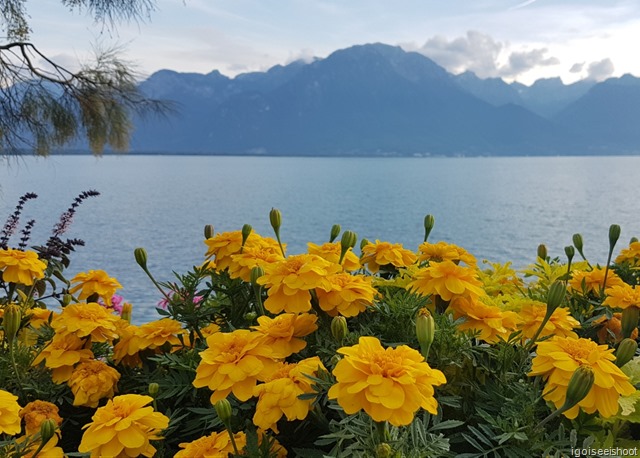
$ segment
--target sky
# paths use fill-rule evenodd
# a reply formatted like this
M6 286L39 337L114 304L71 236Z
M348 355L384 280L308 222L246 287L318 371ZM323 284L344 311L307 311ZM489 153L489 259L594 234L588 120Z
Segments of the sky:
M155 11L145 20L120 23L113 27L95 22L86 10L71 10L57 1L26 3L32 30L31 41L45 53L64 65L74 68L97 48L119 47L128 61L133 62L143 77L163 68L184 72L208 73L215 70L232 77L240 73L266 70L276 64L283 65L298 59L324 58L336 50L359 44L381 42L424 54L454 74L470 70L482 78L495 77L530 85L539 78L560 77L567 84L587 78L599 81L628 73L640 76L640 57L637 47L640 42L640 2L635 0L431 0L206 0L157 0Z

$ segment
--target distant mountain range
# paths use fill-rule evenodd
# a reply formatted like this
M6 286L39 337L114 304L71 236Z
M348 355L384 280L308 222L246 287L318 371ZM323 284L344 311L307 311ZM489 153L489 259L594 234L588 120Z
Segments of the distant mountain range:
M629 75L600 82L582 81L565 86L559 78L538 80L531 87L516 83L508 84L500 79L481 79L469 72L454 76L423 55L382 44L368 44L347 48L308 63L297 61L285 66L277 65L265 72L248 73L229 78L215 71L205 75L161 70L141 83L141 89L150 97L176 101L177 113L165 119L139 122L132 142L132 152L220 154L309 155L539 155L582 154L640 154L640 79Z

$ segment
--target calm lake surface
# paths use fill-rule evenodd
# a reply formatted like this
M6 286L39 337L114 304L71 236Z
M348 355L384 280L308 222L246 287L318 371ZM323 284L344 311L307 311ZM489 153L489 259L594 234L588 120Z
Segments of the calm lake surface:
M310 158L122 155L97 158L90 156L54 156L46 159L28 158L0 163L0 225L12 212L21 194L34 191L40 198L27 204L21 223L36 218L31 244L44 243L59 216L82 190L97 189L102 195L88 200L79 208L67 236L81 238L87 243L74 254L67 278L81 271L101 268L117 278L124 287L121 294L134 305L134 321L142 322L157 318L154 308L160 297L132 257L135 247L147 248L150 268L158 280L173 280L172 270L181 273L204 260L203 225L214 224L216 232L238 230L247 222L260 234L271 235L268 214L273 206L283 213L282 237L290 254L306 251L306 242L322 243L328 240L330 228L335 222L363 237L401 243L413 250L423 241L423 217L430 212L437 221L429 241L443 240L461 245L479 258L497 262L511 261L519 269L534 261L538 243L546 243L552 256L562 256L574 233L582 232L587 257L593 262L605 264L608 247L608 228L613 222L623 227L617 253L632 236L640 236L640 157L403 158ZM20 243L15 235L10 244Z

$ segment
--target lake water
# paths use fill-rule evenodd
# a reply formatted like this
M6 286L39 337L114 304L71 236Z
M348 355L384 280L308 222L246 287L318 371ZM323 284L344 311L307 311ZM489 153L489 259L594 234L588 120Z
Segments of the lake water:
M83 203L66 237L79 237L87 243L74 254L67 278L83 270L103 268L124 285L123 296L134 304L134 321L141 322L156 318L154 307L160 296L133 259L133 249L145 246L149 256L149 265L158 280L172 280L172 270L182 273L204 260L203 225L214 224L216 231L238 230L247 222L263 235L271 235L268 214L273 206L283 212L282 237L290 254L306 251L306 242L322 243L328 239L331 226L336 223L364 237L402 243L413 250L423 241L423 217L430 212L437 221L429 241L443 240L461 245L479 258L500 262L512 261L518 269L535 260L538 243L546 243L552 256L562 256L574 233L583 233L586 256L593 262L606 263L609 224L616 223L623 228L617 252L633 236L640 236L640 157L402 158L309 158L122 155L97 158L89 156L56 156L45 159L29 157L0 163L0 225L13 210L20 195L34 191L40 198L27 204L22 221L37 219L31 243L43 243L60 215L80 192L95 188L102 194Z

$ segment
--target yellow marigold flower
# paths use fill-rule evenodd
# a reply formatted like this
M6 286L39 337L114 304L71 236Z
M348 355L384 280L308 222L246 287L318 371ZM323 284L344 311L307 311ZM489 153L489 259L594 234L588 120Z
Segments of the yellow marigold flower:
M328 276L327 279L330 284L330 289L326 290L321 288L316 289L319 305L321 309L327 312L331 317L339 314L348 317L355 316L364 311L368 306L372 305L374 297L378 292L372 285L372 277L360 275L352 275L344 272Z
M420 253L418 257L419 261L441 262L445 260L451 261L457 264L460 262L464 262L468 267L476 267L477 263L476 258L465 249L454 244L450 244L442 241L435 243L424 242L417 247Z
M598 294L603 286L605 271L605 269L600 267L596 267L589 271L584 270L580 271L574 271L571 279L568 283L569 289L579 293L591 293ZM604 285L605 289L615 286L622 286L624 282L620 278L615 272L609 270L607 274L607 283Z
M415 276L413 281L409 284L409 288L414 290L421 295L438 295L445 301L449 301L455 297L477 297L485 294L480 281L477 277L476 270L468 267L459 266L451 261L444 261L440 262L432 262L427 267L420 269Z
M598 411L601 416L605 418L615 415L618 410L618 401L621 395L626 396L632 394L636 391L629 381L629 377L622 372L614 363L613 349L609 349L606 345L599 345L591 340L582 338L576 339L568 337L561 337L557 336L537 344L537 355L533 360L532 371L527 375L532 376L541 375L546 381L544 399L551 402L559 409L564 403L569 381L574 371L580 366L589 366L595 374L595 382L588 395L575 406L563 413L569 419L576 418L581 407L586 413L592 413Z
M142 361L139 355L139 346L133 344L133 341L136 337L136 333L138 326L130 324L125 320L121 320L117 323L119 338L114 347L114 361L117 366L121 364L128 367L139 367L142 365Z
M215 323L211 323L204 327L200 330L202 334L205 338L215 333L220 332L220 326Z
M640 265L640 242L631 242L628 248L622 249L619 254L615 259L615 263L619 264L623 263L627 263L636 266Z
M532 300L527 300L520 303L520 308L517 313L520 320L518 327L522 332L522 340L532 339L542 323L546 314L547 309L547 305L543 302ZM539 338L550 336L556 336L577 338L579 336L573 330L579 328L580 324L576 319L571 316L569 309L562 307L558 307L553 312L540 334Z
M240 254L242 247L242 231L229 232L219 233L210 238L206 239L204 243L209 247L205 255L207 259L215 257L215 266L217 271L222 271L230 267L233 262L232 256ZM245 242L245 249L255 247L269 248L275 245L279 250L279 246L275 240L267 237L263 237L252 231L247 238Z
M70 388L74 395L74 400L73 405L78 406L97 407L100 400L104 398L109 398L113 397L117 383L120 378L120 373L102 361L93 360L81 363L74 369L68 382Z
M62 419L59 415L59 410L57 406L47 401L37 400L29 403L22 409L20 411L20 417L25 421L25 431L27 435L32 435L40 431L41 422L52 418L59 427L62 423Z
M214 432L209 435L187 443L180 443L179 445L182 449L175 454L173 458L209 458L218 457L222 458L234 455L234 448L227 430L220 432ZM246 436L244 432L240 432L233 435L236 446L240 452L246 445Z
M622 283L621 285L616 285L609 287L605 290L606 298L603 302L603 305L606 305L612 308L616 308L625 309L632 306L640 307L640 288L637 288L626 283Z
M20 407L17 401L18 397L7 391L0 389L0 434L17 435L21 430L21 420L19 414L21 408Z
M71 284L78 283L69 289L69 294L74 294L78 291L81 291L77 299L84 300L94 294L98 295L109 306L111 306L111 299L115 292L123 286L114 278L110 276L103 270L90 270L87 272L80 272L71 280Z
M291 313L301 313L309 311L311 307L309 290L316 288L330 289L330 284L326 277L342 270L341 266L330 262L316 255L302 254L289 257L279 262L265 266L265 274L258 279L258 283L268 288L268 297L264 304L265 308L274 314L284 311Z
M300 338L310 334L319 328L316 324L317 316L310 314L298 314L285 313L272 318L265 316L261 316L257 318L259 326L252 326L253 329L264 336L262 344L270 348L272 358L286 358L292 354L297 353L306 347L306 342Z
M359 338L359 343L351 347L342 347L337 351L345 356L337 364L333 371L337 381L328 391L328 399L337 399L338 403L349 416L363 409L375 421L388 421L395 426L407 425L412 422L417 411L422 408L433 414L437 414L437 402L434 397L434 386L446 383L445 375L440 371L431 368L419 352L405 345L384 349L376 337L363 336Z
M597 333L598 342L602 344L608 344L615 345L619 343L623 340L621 321L622 313L618 312L619 313L614 313L611 319L607 319L603 315L593 323L601 326ZM630 336L631 339L636 340L639 334L637 329L635 329Z
M35 329L39 328L44 324L49 322L50 317L54 317L58 315L54 311L44 308L34 307L29 310L29 322L31 326Z
M499 306L486 304L481 299L490 300L487 298L472 297L457 297L451 301L449 308L454 312L454 318L464 317L465 321L458 326L461 331L472 330L481 333L476 337L488 343L497 343L500 339L508 340L510 334L516 331L519 321L518 315L514 312L510 311L503 311Z
M382 242L376 239L375 243L370 243L363 247L361 261L361 265L366 265L368 269L371 273L376 273L384 266L392 266L396 268L407 267L416 262L417 258L416 254L409 250L403 248L402 244L394 244L387 242Z
M46 367L52 369L52 378L54 382L58 384L66 382L72 374L74 365L81 362L87 361L93 358L93 352L88 348L83 348L91 342L87 342L74 334L55 334L50 343L37 355L32 364L37 365L44 361Z
M155 349L161 347L167 343L173 346L180 345L180 341L177 335L187 333L182 327L181 323L170 318L164 318L147 323L135 328L134 334L129 343L129 348L138 352L147 349Z
M228 266L230 279L240 278L246 282L250 282L251 270L255 267L264 267L269 264L272 264L281 260L284 258L276 241L272 244L267 244L260 242L249 246L245 246L241 253L231 255L231 261Z
M118 337L116 323L120 318L110 313L106 308L95 302L83 303L72 304L65 307L60 314L53 319L51 325L57 334L67 334L71 333L75 334L79 337L85 337L90 336L93 342L110 342Z
M208 349L200 352L201 360L197 368L193 384L196 388L207 387L212 390L211 400L212 404L227 397L232 392L239 401L247 401L252 395L252 391L257 381L262 379L272 371L276 364L272 357L272 350L263 343L263 334L242 329L227 333L215 333L207 338Z
M66 458L63 449L57 446L58 440L58 434L54 434L51 439L49 439L43 448L38 452L37 457L40 458ZM38 449L41 441L37 441L25 450L23 449L20 455L21 458L32 458L36 457L35 453ZM16 439L16 442L22 443L31 439L27 436L23 436Z
M36 280L44 278L44 272L47 266L45 262L41 261L38 257L37 253L32 251L25 251L13 249L0 249L0 271L2 271L2 278L4 282L11 283L18 283L28 286L33 285Z
M516 272L511 266L510 261L504 264L496 263L491 263L485 260L483 263L487 264L491 267L477 271L479 278L487 295L492 296L505 296L517 293L523 285L523 281L518 277Z
M169 418L158 412L154 412L153 408L146 405L154 401L150 396L131 394L125 395L117 396L107 402L105 406L98 408L92 418L92 422L84 426L85 431L78 449L82 453L90 453L91 458L114 457L124 456L133 457L141 456L152 457L157 450L150 444L150 440L161 440L160 432L167 428L169 423Z
M339 263L341 251L341 242L326 243L319 245L310 242L307 243L308 249L308 253L317 255L330 262L335 264ZM348 271L355 271L360 269L360 258L349 248L342 261L343 270Z
M413 278L418 271L419 273L419 266L414 264L405 268L398 268L398 274L388 279L381 277L373 276L371 281L373 286L376 288L393 287L407 289L409 284L413 281ZM378 291L378 294L383 295L383 291Z
M255 413L253 417L253 424L265 430L271 429L278 434L277 422L285 415L288 421L305 419L312 407L313 399L299 399L298 397L304 394L313 393L312 382L306 375L315 376L320 369L326 370L316 355L293 364L281 362L275 372L265 379L265 383L254 386L253 395L258 397Z

